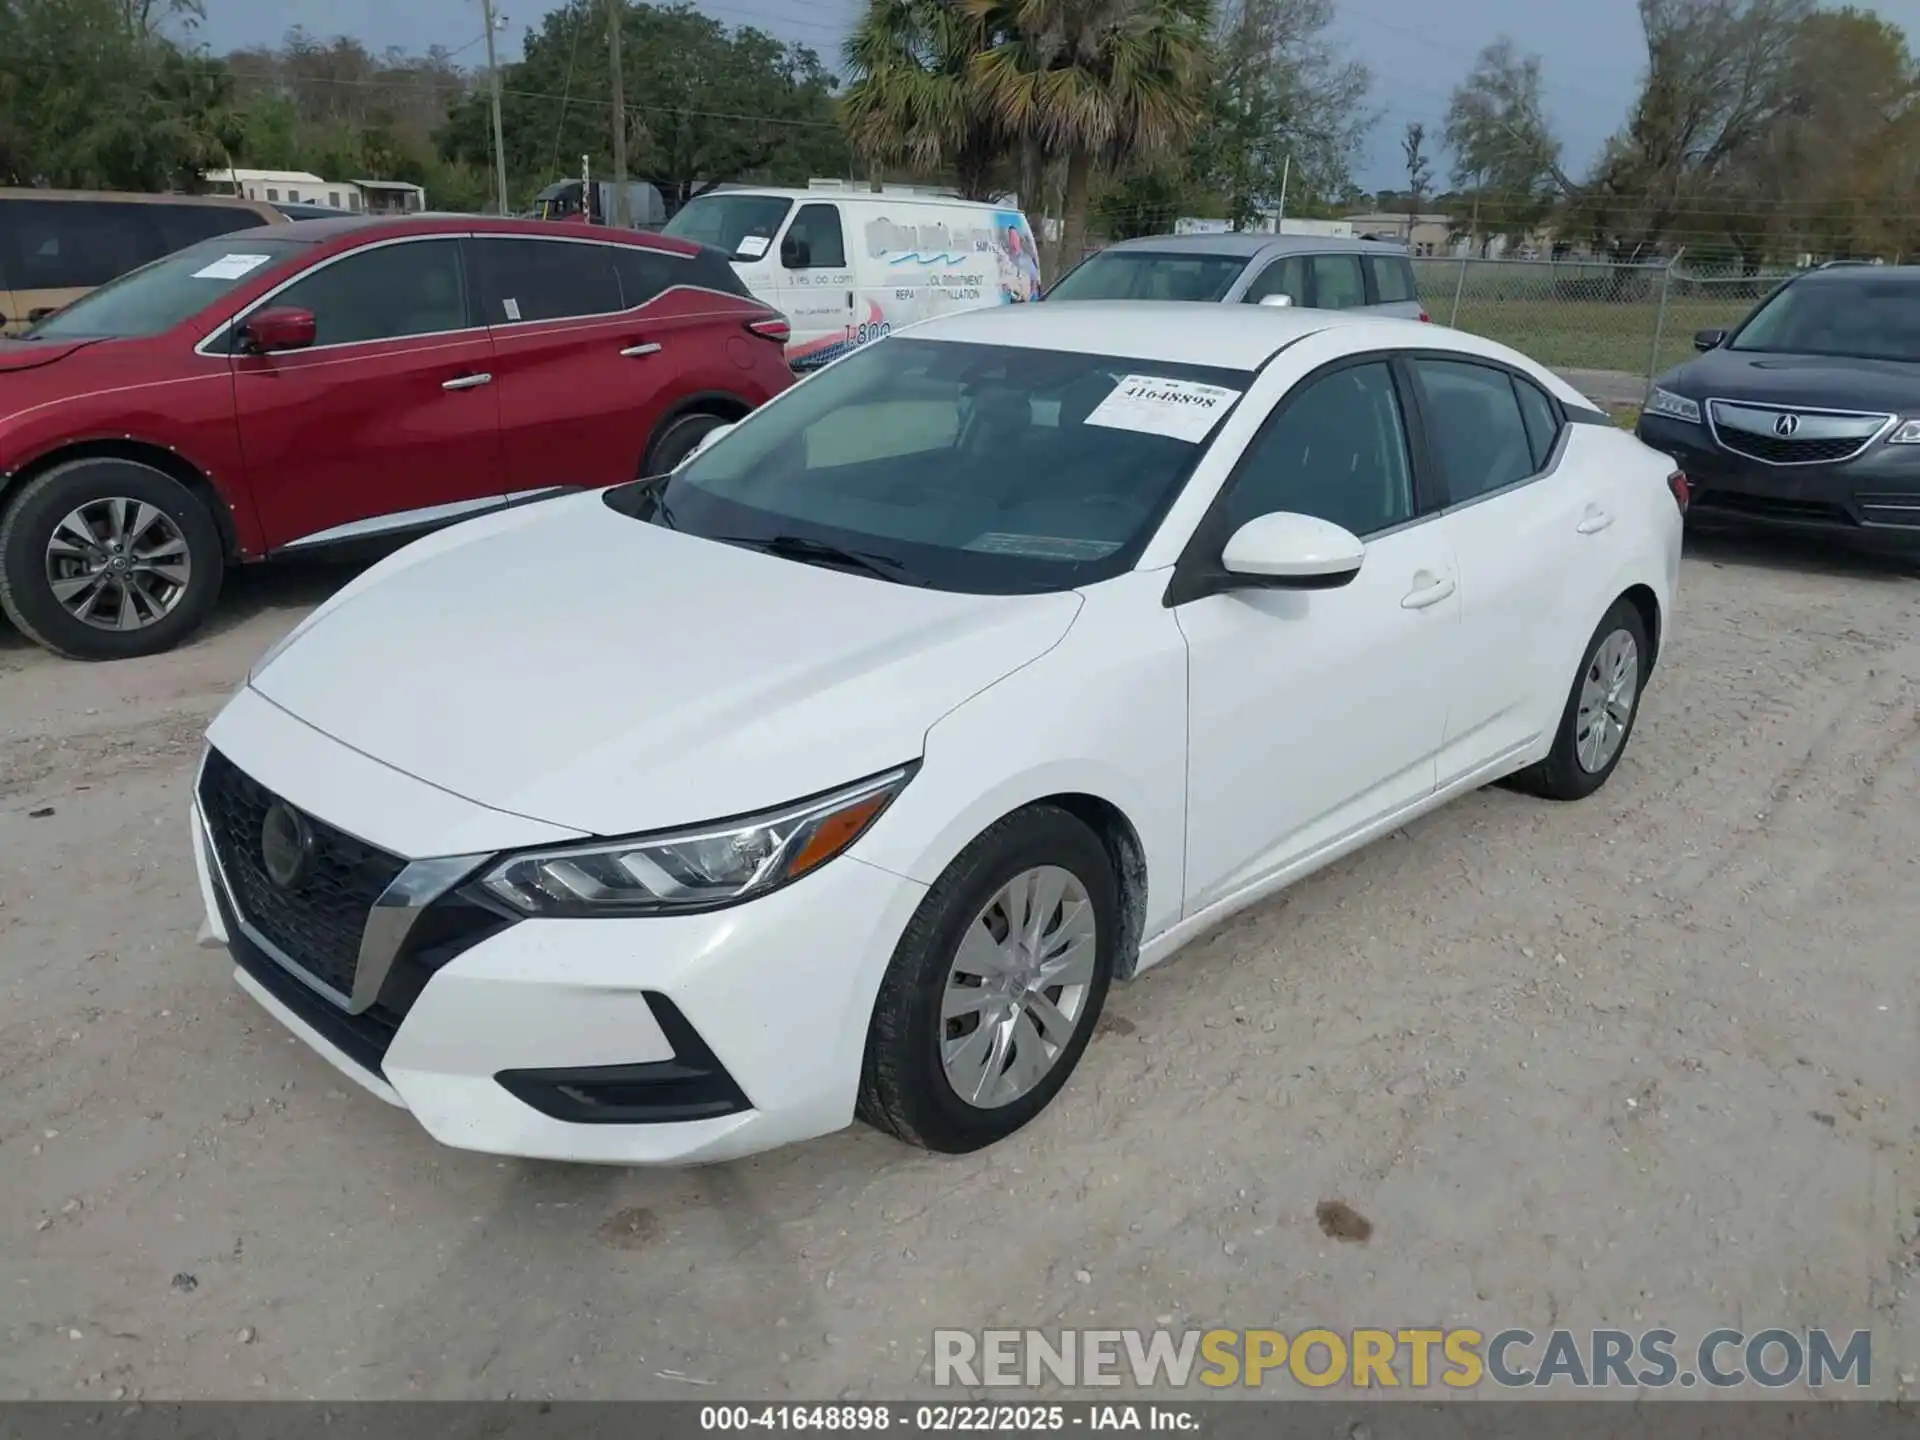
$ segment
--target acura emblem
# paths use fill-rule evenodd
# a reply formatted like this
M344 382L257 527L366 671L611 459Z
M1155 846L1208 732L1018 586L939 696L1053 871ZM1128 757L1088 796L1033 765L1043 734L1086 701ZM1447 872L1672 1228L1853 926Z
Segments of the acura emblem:
M1793 436L1797 431L1801 419L1795 414L1782 414L1777 416L1773 424L1773 428L1775 435L1784 438Z
M314 836L304 817L282 801L274 801L261 822L260 855L268 877L280 890L294 890L306 881L314 865Z

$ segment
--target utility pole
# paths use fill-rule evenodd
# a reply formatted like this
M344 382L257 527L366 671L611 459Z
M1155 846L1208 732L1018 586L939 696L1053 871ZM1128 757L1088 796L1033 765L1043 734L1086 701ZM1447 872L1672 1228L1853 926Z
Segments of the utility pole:
M501 110L501 83L495 43L495 20L492 0L482 0L490 81L493 141L499 214L503 217L508 214L508 187Z
M614 190L611 223L618 228L627 228L629 224L627 153L627 126L625 110L621 42L624 17L624 0L608 0L610 61L612 86Z

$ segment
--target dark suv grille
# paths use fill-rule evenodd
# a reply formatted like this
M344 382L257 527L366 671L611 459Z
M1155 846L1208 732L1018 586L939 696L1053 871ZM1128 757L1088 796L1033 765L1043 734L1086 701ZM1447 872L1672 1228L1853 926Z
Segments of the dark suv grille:
M344 997L352 992L362 933L373 904L405 867L406 862L309 816L304 817L314 839L312 872L293 889L282 889L269 878L261 852L262 823L278 797L238 769L216 750L208 751L198 791L203 816L235 904L248 924L301 969Z
M1760 435L1724 426L1718 431L1721 444L1730 451L1777 464L1834 462L1846 459L1862 449L1867 441L1850 437L1814 439L1785 438Z

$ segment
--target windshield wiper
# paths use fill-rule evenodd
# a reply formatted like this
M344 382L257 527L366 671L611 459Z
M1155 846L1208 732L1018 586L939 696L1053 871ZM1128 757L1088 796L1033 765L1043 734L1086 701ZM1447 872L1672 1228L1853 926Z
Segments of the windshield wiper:
M765 553L806 563L823 564L856 570L885 580L924 586L924 581L908 572L903 564L892 557L853 550L827 542L789 534L768 537L714 536L709 538L754 549Z

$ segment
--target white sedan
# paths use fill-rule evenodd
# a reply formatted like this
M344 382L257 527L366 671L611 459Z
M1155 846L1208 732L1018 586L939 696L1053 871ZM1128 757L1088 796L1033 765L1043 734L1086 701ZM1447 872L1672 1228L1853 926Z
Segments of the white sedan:
M1544 369L1498 344L1412 322L1278 308L1086 304L971 312L925 323L848 355L723 434L669 476L530 504L449 529L399 552L346 586L265 657L211 728L192 815L209 942L230 948L242 986L330 1061L450 1145L507 1154L638 1165L730 1158L866 1120L912 1143L958 1153L1007 1137L1056 1099L1088 1044L1107 993L1245 907L1460 793L1503 778L1554 800L1591 794L1618 766L1669 622L1680 557L1685 478Z

